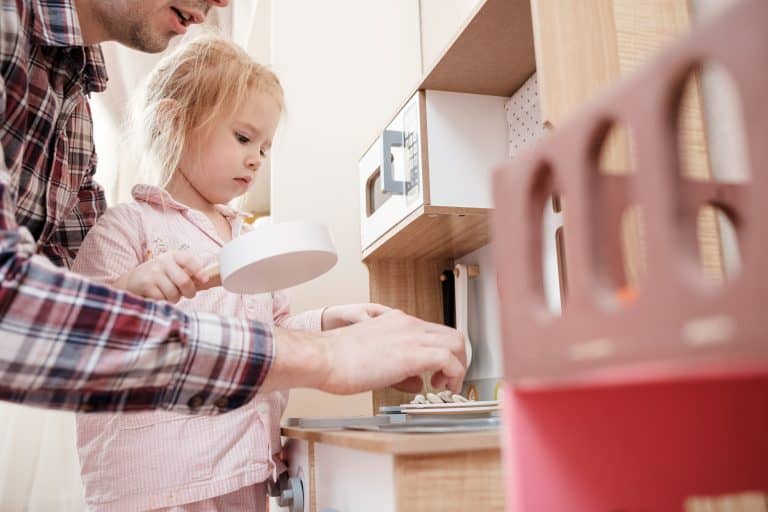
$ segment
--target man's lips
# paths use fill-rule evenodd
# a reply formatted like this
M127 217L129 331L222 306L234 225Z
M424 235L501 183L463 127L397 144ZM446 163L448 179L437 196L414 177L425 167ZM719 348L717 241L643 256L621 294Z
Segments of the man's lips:
M170 8L174 13L177 17L181 23L186 25L191 17L187 14L186 14L179 9L175 7L171 6Z
M179 14L178 10L172 7L170 9L172 29L176 34L182 35L186 33L188 24Z
M185 33L187 27L192 24L199 24L205 22L205 14L202 12L172 5L170 9L177 24L177 32Z

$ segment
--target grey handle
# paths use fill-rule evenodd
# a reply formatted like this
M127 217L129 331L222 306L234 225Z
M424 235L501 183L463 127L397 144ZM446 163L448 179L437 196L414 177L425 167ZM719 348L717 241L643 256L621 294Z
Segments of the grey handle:
M389 130L385 130L382 135L382 156L381 165L382 187L384 191L399 195L405 195L407 192L407 182L394 180L391 151L391 147L402 147L404 143L403 136L403 132Z
M289 477L288 473L284 472L279 477L277 482L268 482L268 491L270 496L277 498L278 505L282 507L288 507L290 512L304 512L304 504L303 483L299 477Z

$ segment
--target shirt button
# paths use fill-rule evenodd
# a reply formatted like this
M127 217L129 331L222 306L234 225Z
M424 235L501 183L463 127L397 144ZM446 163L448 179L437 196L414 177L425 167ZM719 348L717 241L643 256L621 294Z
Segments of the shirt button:
M215 400L214 404L217 408L221 410L225 410L228 409L229 401L228 397L224 396L221 397Z
M219 407L224 411L228 411L236 409L242 406L247 400L247 399L241 396L237 395L231 395L225 399L226 401L223 407Z
M202 395L200 394L196 394L190 398L187 404L193 411L193 412L200 408L203 404L204 403L204 399Z

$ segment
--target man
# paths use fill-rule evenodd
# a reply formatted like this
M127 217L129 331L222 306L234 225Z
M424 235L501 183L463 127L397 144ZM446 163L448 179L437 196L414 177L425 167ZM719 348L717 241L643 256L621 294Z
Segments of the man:
M204 314L188 315L165 303L154 303L87 281L65 270L70 265L85 234L105 208L104 193L92 179L96 164L87 95L104 89L107 79L98 43L113 40L142 51L159 53L173 37L184 33L189 25L203 22L210 6L227 6L229 0L2 0L0 15L0 138L4 157L0 162L0 399L44 407L91 411L109 411L159 408L208 414L237 408L260 391L308 386L335 393L350 393L397 384L401 389L418 390L422 371L434 371L433 385L458 390L466 370L463 339L456 331L393 311L348 327L322 333L287 331L262 324Z

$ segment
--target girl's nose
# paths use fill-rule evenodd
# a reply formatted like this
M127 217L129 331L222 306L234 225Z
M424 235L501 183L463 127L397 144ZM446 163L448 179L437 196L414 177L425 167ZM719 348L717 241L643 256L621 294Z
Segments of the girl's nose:
M249 170L256 171L257 171L260 166L262 160L258 157L252 156L254 157L248 157L246 161L246 166Z

